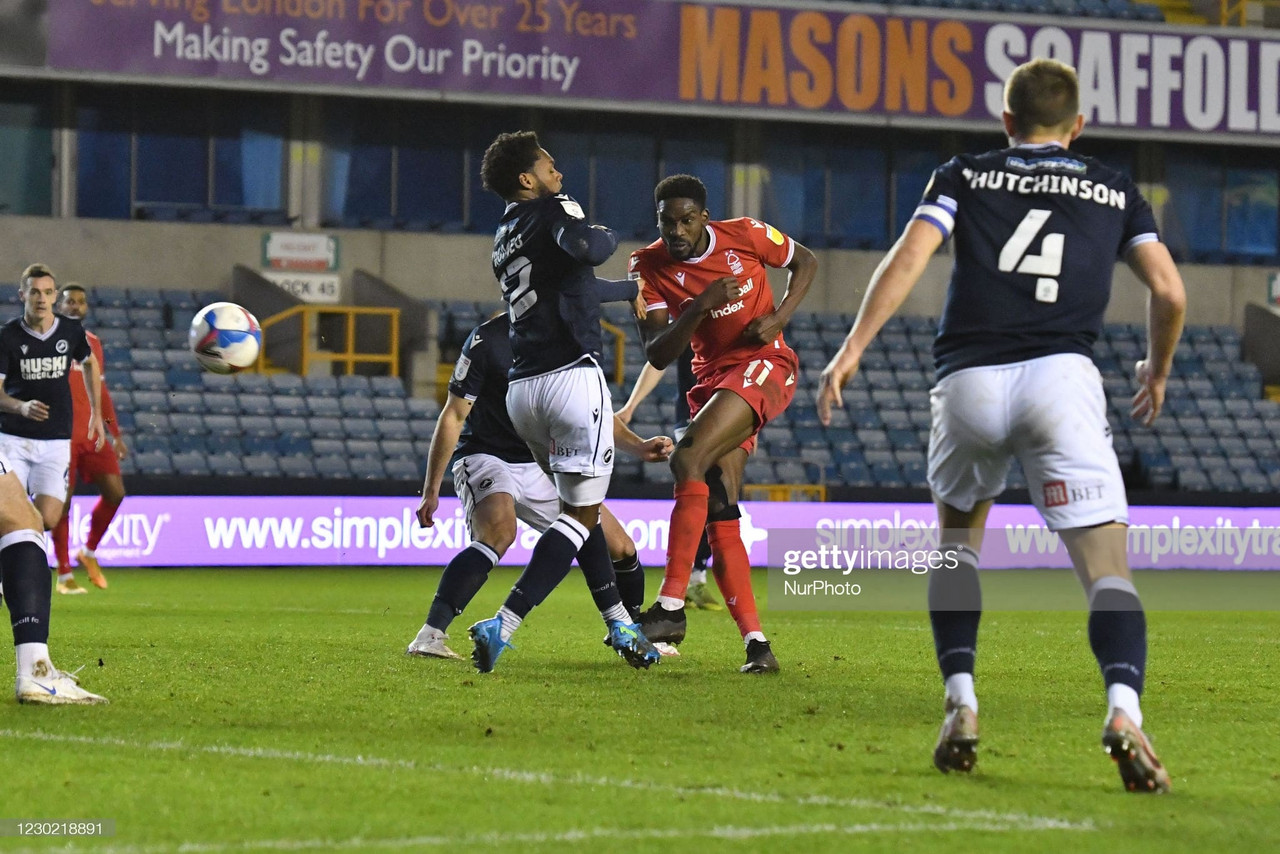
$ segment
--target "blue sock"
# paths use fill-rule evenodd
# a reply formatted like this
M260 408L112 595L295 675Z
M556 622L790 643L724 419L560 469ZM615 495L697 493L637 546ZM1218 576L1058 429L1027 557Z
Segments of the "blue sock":
M1143 690L1147 651L1146 620L1142 604L1132 583L1124 578L1110 576L1099 579L1090 590L1090 610L1088 629L1090 644L1100 667L1105 684L1108 688L1117 683L1127 685L1140 695Z
M976 661L976 646L982 606L981 590L977 572L978 555L968 546L944 546L940 551L945 555L954 554L956 559L954 568L947 564L930 572L928 598L936 655L944 680L958 673L973 673Z
M535 607L540 604L569 573L573 561L588 537L588 531L572 517L561 514L542 535L535 546L529 563L517 581L504 605L523 619Z
M453 619L461 614L486 581L489 572L499 559L497 553L486 544L476 540L452 559L443 572L426 621L428 625L443 632L447 630Z
M644 570L639 560L638 554L632 554L613 562L613 566L616 582L623 604L631 615L633 620L644 609L644 599L645 581Z

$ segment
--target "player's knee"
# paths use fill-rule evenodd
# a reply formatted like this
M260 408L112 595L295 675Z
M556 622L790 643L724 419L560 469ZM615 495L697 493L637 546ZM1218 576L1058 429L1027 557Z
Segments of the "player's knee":
M516 520L514 518L494 521L488 524L474 526L474 537L484 543L496 552L500 557L506 553L514 542L517 531Z
M698 448L690 446L678 446L670 459L670 468L678 483L689 480L702 480L714 461L705 457Z

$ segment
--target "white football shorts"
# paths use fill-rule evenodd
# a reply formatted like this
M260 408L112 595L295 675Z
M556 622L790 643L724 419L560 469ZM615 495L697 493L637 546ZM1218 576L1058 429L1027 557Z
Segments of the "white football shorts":
M0 434L0 454L7 458L10 470L14 472L30 495L47 495L65 501L67 493L70 456L70 439L34 439Z
M1032 500L1052 531L1128 521L1127 499L1106 416L1106 401L1100 375L1091 360L1079 354L1057 354L1012 364L964 369L942 379L931 391L932 427L928 460L928 482L936 498L965 513L978 502L998 496L1005 488L1007 475L1015 456L1022 465Z
M506 493L514 499L516 516L537 531L544 532L560 513L560 504L555 485L537 463L509 463L494 456L485 454L473 454L458 459L452 467L455 489L464 507L468 527L473 537L472 516L475 506L493 494Z
M603 373L593 360L583 360L570 367L549 373L510 382L507 395L508 413L517 432L525 441L538 464L554 478L559 497L571 506L581 507L601 503L607 491L613 465L613 413L609 391Z

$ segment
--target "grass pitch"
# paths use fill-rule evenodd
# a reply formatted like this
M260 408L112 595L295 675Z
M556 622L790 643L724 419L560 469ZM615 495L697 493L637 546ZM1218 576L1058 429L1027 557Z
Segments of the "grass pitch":
M403 651L425 617L439 569L237 570L110 572L110 590L54 599L54 662L67 670L85 662L84 685L111 698L110 706L46 708L0 703L0 818L114 819L115 837L98 840L3 838L0 848L121 851L351 850L664 851L691 846L700 851L1201 851L1268 850L1280 832L1280 748L1275 740L1280 613L1151 611L1146 727L1173 776L1173 793L1157 797L1126 794L1098 743L1104 712L1100 678L1087 644L1084 612L991 612L984 616L978 670L983 738L974 775L943 777L929 762L943 703L926 616L923 612L762 612L784 672L775 677L741 676L742 646L727 614L692 612L684 654L646 672L632 670L602 645L603 627L576 572L526 623L492 675L477 675L468 663L405 658ZM453 629L453 648L467 656L466 625L492 614L516 575L500 569ZM1168 576L1146 574L1138 587L1152 598Z

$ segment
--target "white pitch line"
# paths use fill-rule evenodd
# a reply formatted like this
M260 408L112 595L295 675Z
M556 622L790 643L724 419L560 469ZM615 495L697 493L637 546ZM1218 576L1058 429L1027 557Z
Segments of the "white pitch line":
M760 838L821 835L851 835L917 833L947 833L960 831L1019 832L1030 828L1004 823L974 822L884 824L883 823L753 826L720 826L708 828L659 828L633 829L598 827L555 832L495 832L454 836L437 835L380 839L360 837L341 839L269 839L238 842L191 842L178 844L84 846L72 843L57 848L21 849L15 854L94 851L98 854L214 854L226 851L288 851L365 849L369 848L456 847L479 845L547 844L598 841L626 842L633 841L702 838L745 840Z
M0 738L115 747L141 751L183 751L240 758L293 761L306 763L374 767L474 775L496 780L545 786L582 786L611 789L623 788L648 791L669 796L700 796L758 803L885 810L898 813L937 816L963 821L993 822L1014 825L1026 830L1062 830L1091 831L1097 828L1091 819L1081 821L1016 813L963 809L934 805L916 805L864 798L836 797L824 795L790 795L774 792L753 792L718 786L685 786L637 780L596 777L580 774L560 775L511 769L476 766L451 766L369 756L348 756L223 745L193 745L181 741L163 742L139 742L116 738L53 734L38 730L27 732L0 728Z

